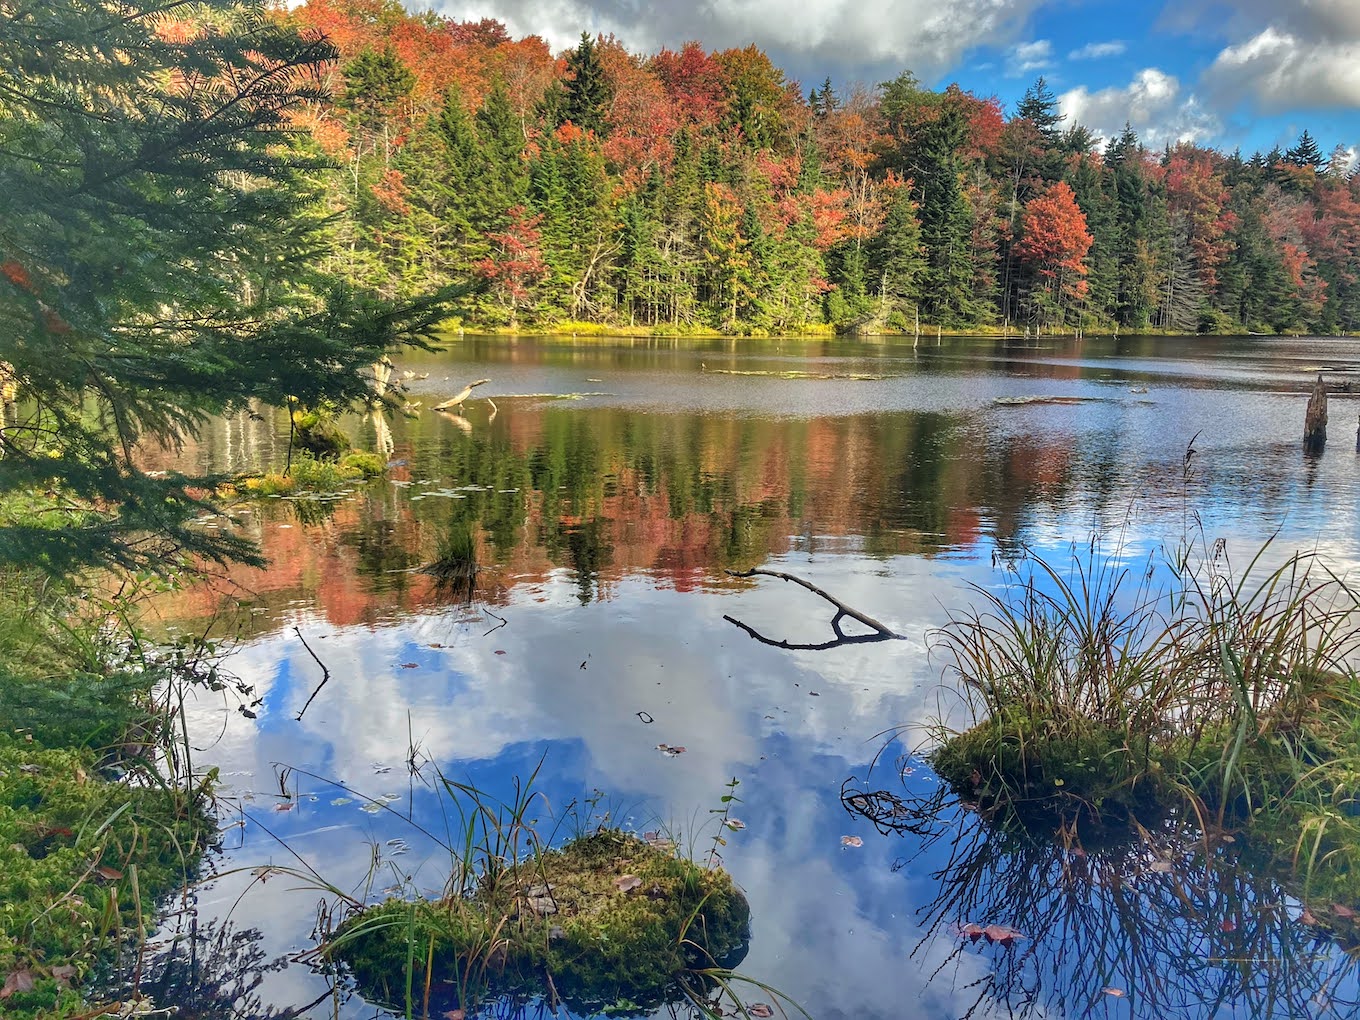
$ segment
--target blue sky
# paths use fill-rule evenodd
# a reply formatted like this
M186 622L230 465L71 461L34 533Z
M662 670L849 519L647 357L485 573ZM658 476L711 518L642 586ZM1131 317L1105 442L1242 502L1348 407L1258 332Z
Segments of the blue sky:
M830 76L837 85L881 82L909 69L926 83L940 87L953 81L981 95L995 95L1010 108L1039 73L1046 77L1068 115L1103 135L1118 131L1127 119L1150 146L1184 138L1246 153L1292 144L1307 127L1327 154L1335 145L1360 148L1360 0L962 0L660 0L427 0L427 5L451 17L499 17L516 34L540 34L556 48L572 45L582 31L613 33L632 50L646 52L696 39L712 49L756 43L806 89Z

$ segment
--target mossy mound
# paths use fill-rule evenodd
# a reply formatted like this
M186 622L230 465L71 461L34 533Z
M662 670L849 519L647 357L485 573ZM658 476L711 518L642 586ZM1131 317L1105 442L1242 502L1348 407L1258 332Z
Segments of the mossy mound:
M723 869L708 870L619 830L605 830L482 878L472 895L433 902L388 901L347 919L330 944L332 955L349 966L365 999L404 1009L409 991L418 1006L429 987L432 1013L457 1006L470 1011L480 1002L510 996L556 998L578 1013L642 1014L683 996L678 983L692 969L736 965L745 955L749 937L749 904Z
M350 482L367 480L383 475L386 466L384 460L376 454L352 449L337 461L321 460L309 455L300 455L295 458L289 473L269 472L262 475L241 475L233 484L233 489L258 496L285 496L303 493L328 493L343 490Z
M1158 811L1179 801L1179 797L1163 782L1162 749L1148 741L1131 741L1127 733L1092 725L1081 730L1067 729L1061 732L1018 712L987 720L947 740L933 755L932 766L964 799L986 803L1003 803L1024 813L1039 812L1097 818L1109 813L1118 818Z
M332 414L326 411L310 409L292 411L293 440L299 448L306 451L319 459L337 459L352 447L348 437L335 422Z

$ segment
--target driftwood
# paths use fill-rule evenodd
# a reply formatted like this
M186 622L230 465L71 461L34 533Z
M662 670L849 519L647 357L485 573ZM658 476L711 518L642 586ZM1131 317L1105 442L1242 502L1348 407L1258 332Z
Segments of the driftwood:
M752 638L762 643L788 650L826 650L843 645L905 639L905 635L899 634L875 619L854 609L810 582L791 574L758 568L741 572L728 570L727 574L732 577L747 578L758 576L769 576L799 585L819 596L835 607L836 612L829 624L836 638L828 641L816 643L792 643L786 640L776 640L763 635L748 625L728 615L724 615L724 619L746 632ZM870 628L873 633L848 635L842 630L841 622L846 616Z
M1327 402L1327 389L1321 375L1319 375L1307 405L1304 434L1304 447L1306 452L1320 453L1325 445L1328 415Z

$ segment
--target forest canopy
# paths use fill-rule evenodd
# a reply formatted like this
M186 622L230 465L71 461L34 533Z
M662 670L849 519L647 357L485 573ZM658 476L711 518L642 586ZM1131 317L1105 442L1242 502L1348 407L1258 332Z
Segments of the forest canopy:
M718 330L743 334L916 325L1187 332L1350 332L1360 327L1360 186L1340 145L1329 157L1307 131L1287 152L1225 153L1186 142L1149 150L1130 129L1106 140L1065 119L1042 77L1008 115L997 100L952 86L932 91L906 71L890 82L838 92L829 80L805 92L755 46L710 52L694 42L648 55L632 53L616 38L582 36L577 47L556 55L537 37L515 39L497 21L460 22L429 13L409 14L394 0L312 0L286 15L302 32L331 40L339 52L326 71L334 101L314 103L298 116L320 150L339 164L324 193L332 231L327 264L336 274L394 296L416 294L455 279L476 278L487 285L469 324L515 326L582 321L661 331Z

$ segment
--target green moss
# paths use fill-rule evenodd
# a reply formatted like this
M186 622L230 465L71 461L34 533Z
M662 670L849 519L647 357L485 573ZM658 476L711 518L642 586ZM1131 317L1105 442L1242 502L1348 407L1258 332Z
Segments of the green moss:
M351 450L340 458L339 466L342 472L357 472L357 477L372 478L381 476L386 468L386 462L384 458L375 453L356 450Z
M348 436L339 428L330 412L316 409L301 409L292 411L293 441L301 449L320 459L335 460L351 448Z
M691 969L736 963L744 954L749 934L749 906L725 871L705 869L628 834L610 830L582 838L481 881L473 895L436 902L389 901L354 916L341 927L330 946L335 957L349 965L365 998L402 1008L405 1004L409 977L417 1002L424 995L426 961L432 961L431 988L466 1007L486 997L555 995L577 1012L644 1012L681 997L676 981Z
M259 496L285 496L302 493L327 493L339 491L351 482L381 476L387 467L380 455L351 449L338 462L301 454L294 458L289 473L273 472L239 478L234 484L240 491Z
M206 841L215 830L196 798L158 788L133 786L113 779L100 769L96 754L88 749L46 749L26 737L0 732L0 976L24 970L36 979L34 990L9 997L2 1014L11 1020L61 1011L81 1002L74 985L116 954L118 946L152 923L158 901L193 875Z
M1129 734L1094 725L1081 729L1051 727L1018 711L991 718L949 739L936 752L932 765L966 799L1008 803L1021 810L1099 818L1110 813L1121 818L1163 807L1180 799L1165 783L1161 749L1147 740L1130 739Z

